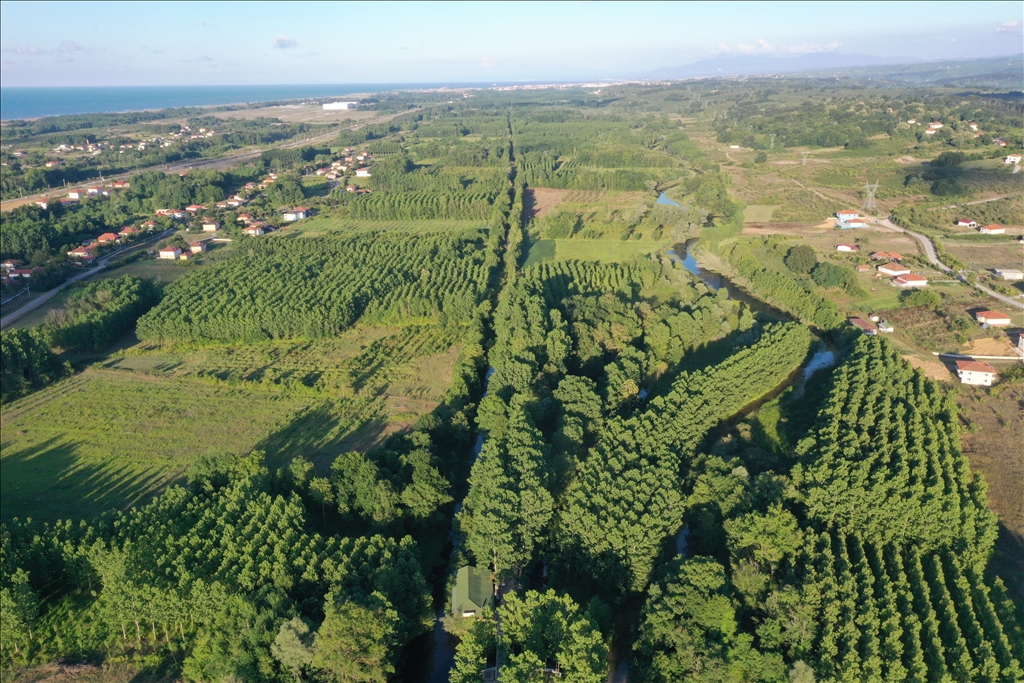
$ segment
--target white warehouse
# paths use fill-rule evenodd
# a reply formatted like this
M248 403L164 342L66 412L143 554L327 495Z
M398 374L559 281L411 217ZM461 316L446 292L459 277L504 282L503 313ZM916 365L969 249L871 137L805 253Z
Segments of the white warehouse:
M349 110L358 108L358 102L332 102L330 103L323 103L323 110Z

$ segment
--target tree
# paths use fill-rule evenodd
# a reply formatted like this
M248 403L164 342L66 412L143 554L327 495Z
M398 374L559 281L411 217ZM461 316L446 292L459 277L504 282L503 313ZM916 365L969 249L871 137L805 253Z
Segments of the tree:
M789 250L784 260L786 265L791 271L802 274L810 273L817 263L817 259L814 249L807 245L796 245Z
M335 501L334 492L330 480L324 477L314 477L309 483L309 492L314 501L321 505L323 518L326 523L326 505Z
M336 601L327 608L325 618L316 634L313 649L312 666L328 680L337 683L385 683L394 671L391 655L398 615L380 593L375 592L362 604L353 600Z
M313 646L314 635L311 631L308 623L302 618L297 616L283 623L271 647L271 653L284 669L291 673L295 679L302 680L304 671L313 663Z

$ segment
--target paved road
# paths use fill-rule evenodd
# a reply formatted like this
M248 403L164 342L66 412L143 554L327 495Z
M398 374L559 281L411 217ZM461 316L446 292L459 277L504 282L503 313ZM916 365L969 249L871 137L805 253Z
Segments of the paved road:
M151 166L103 178L103 182L128 179L135 174L152 170L162 170L168 173L203 168L209 168L217 170L225 170L245 161L257 158L265 151L272 149L289 149L337 137L340 130L357 130L365 126L386 122L398 116L419 111L422 107L368 120L345 128L334 129L330 132L316 137L294 141L266 149L257 149L216 158L187 160L165 165ZM84 183L53 189L41 194L0 202L0 211L7 211L49 197L59 197L74 189L83 189L96 185L99 179L94 179Z
M934 265L944 272L953 273L952 269L941 262L938 257L933 244L929 238L923 235L900 227L894 224L888 219L884 219L876 221L880 224L890 229L904 233L916 239L922 246L930 263Z
M928 258L931 263L945 272L952 273L952 269L942 263L938 258L932 241L924 235L907 230L895 225L889 219L877 221L885 227L910 235L919 241L923 247ZM1024 303L994 291L978 283L974 283L973 286L990 296L1009 305L1024 309ZM966 284L971 284L961 275L957 279Z
M64 283L46 292L0 319L0 328L5 327L48 301L64 289L73 283L93 276L103 271L106 264L116 257L120 257L143 248L165 237L174 232L173 228L163 232L158 235L140 243L107 255L96 261L96 265L68 278Z

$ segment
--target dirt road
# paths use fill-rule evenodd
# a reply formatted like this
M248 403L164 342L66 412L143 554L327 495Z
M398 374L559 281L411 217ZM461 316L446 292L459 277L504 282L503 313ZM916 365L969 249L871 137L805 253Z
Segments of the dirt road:
M144 248L153 243L173 233L173 229L162 232L158 235L140 243L112 253L99 259L94 267L87 269L69 278L62 284L46 292L0 319L0 330L50 300L64 289L73 283L93 276L103 271L105 266L113 259Z
M163 170L168 173L199 169L226 170L243 162L259 157L263 152L272 149L286 149L304 146L311 143L319 142L336 137L341 130L357 130L368 125L386 122L398 116L418 111L423 108L417 108L398 113L372 119L344 128L335 129L320 136L290 142L265 149L253 149L243 152L237 152L226 156L210 159L193 159L170 164L147 167L111 176L105 177L102 181L128 180L132 175L151 170ZM97 184L97 178L87 182L49 190L44 193L0 202L0 211L6 211L44 199L59 197L74 189L84 189Z

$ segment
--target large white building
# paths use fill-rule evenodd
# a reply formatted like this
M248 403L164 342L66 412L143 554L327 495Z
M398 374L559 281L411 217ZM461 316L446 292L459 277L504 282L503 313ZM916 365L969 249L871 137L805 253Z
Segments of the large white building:
M957 374L961 382L965 384L983 386L991 386L994 382L997 376L996 370L990 365L981 361L967 360L956 360Z
M358 102L333 102L331 103L325 103L322 105L324 110L350 110L358 108Z

